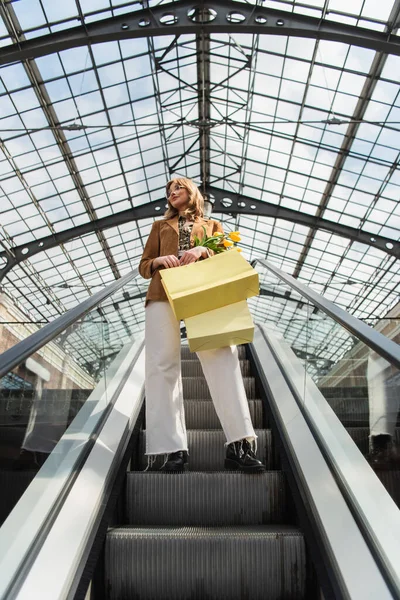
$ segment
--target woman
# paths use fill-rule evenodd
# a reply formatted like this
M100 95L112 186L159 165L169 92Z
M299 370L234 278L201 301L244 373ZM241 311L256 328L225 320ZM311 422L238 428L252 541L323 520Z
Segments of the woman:
M162 285L159 270L167 268L175 268L208 258L213 253L202 246L193 247L194 236L203 238L205 226L207 237L222 231L221 225L214 220L204 219L203 212L204 201L196 185L190 179L178 178L168 182L166 189L168 208L163 219L154 222L139 265L139 272L145 278L152 279L147 292L145 313L146 367L145 383L146 397L146 454L149 458L148 468L153 465L157 455L165 455L162 471L182 471L187 458L187 437L185 424L181 374L180 343L180 325L173 313ZM227 440L227 453L224 468L242 470L248 472L262 472L266 468L255 456L256 437L252 424L238 359L237 347L233 346L214 350L197 352L219 418Z

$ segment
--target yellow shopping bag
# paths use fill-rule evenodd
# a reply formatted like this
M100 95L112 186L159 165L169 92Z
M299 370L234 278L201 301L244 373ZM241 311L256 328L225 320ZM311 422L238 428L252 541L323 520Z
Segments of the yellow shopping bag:
M185 319L185 323L190 350L191 352L214 349L228 346L249 343L253 342L254 330L254 325L246 301L243 301L238 303L232 304Z
M163 285L172 308L178 320L184 319L228 305L242 301L259 294L259 281L258 274L240 253L233 249L211 257L206 260L175 268L160 270Z

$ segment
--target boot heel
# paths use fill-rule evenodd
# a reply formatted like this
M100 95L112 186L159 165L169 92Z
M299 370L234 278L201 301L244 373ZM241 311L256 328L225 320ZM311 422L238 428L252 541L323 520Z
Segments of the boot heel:
M230 470L239 470L248 473L258 473L265 472L265 467L257 457L250 443L247 439L243 439L236 442L233 442L227 446L225 462L225 469Z
M228 470L236 470L240 469L240 467L236 461L228 459L225 459L224 466L225 469Z

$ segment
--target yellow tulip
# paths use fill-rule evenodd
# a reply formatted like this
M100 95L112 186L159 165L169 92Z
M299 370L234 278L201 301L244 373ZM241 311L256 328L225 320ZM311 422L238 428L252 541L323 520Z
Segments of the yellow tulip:
M225 239L223 242L224 247L228 248L229 247L233 246L233 242Z
M229 235L229 237L232 241L237 242L241 241L241 238L239 232L231 232Z
M216 232L214 235L214 236L218 236L219 237L224 235L224 233L220 232Z
M238 252L242 252L242 249L241 248L237 248L236 249Z

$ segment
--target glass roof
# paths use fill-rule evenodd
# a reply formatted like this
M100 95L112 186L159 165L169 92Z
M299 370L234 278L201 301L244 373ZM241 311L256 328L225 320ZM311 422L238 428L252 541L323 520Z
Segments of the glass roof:
M191 34L132 39L79 47L0 67L0 231L2 251L108 216L163 198L165 182L172 176L186 176L208 185L398 241L400 222L399 132L400 128L400 57L337 42L274 35L213 33L205 44ZM212 213L229 230L240 229L246 258L264 257L362 319L382 317L398 302L399 261L381 250L323 230L254 214L235 215ZM0 284L36 322L49 321L138 265L143 247L155 216L77 238L31 257L14 267ZM142 3L111 0L8 0L0 6L0 47L20 41L66 29L142 9ZM398 2L391 0L309 0L305 2L266 0L262 6L384 32ZM137 312L129 310L131 332L144 329L143 296L148 282L137 282ZM251 305L256 318L264 319L270 300L263 298ZM281 301L276 309L287 319L293 308ZM199 73L206 64L210 79L202 87ZM204 138L201 120L205 109L209 125ZM261 274L261 284L269 287L267 275ZM164 4L150 0L149 7Z

